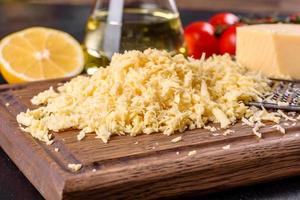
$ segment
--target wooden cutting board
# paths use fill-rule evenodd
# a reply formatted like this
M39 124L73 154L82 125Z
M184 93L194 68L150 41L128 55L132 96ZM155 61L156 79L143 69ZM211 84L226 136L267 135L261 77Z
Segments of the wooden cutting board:
M50 146L34 139L29 135L22 132L19 128L15 118L18 113L32 107L29 100L34 95L52 85L56 86L59 81L51 81L39 82L13 86L7 85L0 86L0 145L25 175L46 199L83 199L89 197L89 199L151 199L194 193L198 194L218 190L291 176L300 174L300 123L286 129L287 133L283 135L270 126L262 129L263 138L259 139L252 134L251 128L239 123L232 128L237 132L227 136L222 135L223 131L219 131L220 136L214 136L208 130L198 130L188 131L183 134L183 140L177 143L171 143L171 139L180 135L166 136L161 134L143 135L135 137L125 136L114 136L107 145L100 140L94 138L94 134L88 135L83 141L77 141L76 136L78 131L72 130L59 133L55 133L55 143ZM81 163L84 167L78 172L71 172L66 165L70 163ZM197 151L196 155L188 156L189 151ZM230 149L223 149L225 145L230 145ZM59 152L55 152L54 148L59 148ZM4 105L9 102L9 106Z

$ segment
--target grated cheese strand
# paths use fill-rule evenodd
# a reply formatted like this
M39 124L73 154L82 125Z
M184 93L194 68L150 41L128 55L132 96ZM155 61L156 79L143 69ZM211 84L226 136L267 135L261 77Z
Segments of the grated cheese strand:
M223 150L227 150L231 148L231 145L230 144L222 147Z
M296 122L297 120L291 117L290 117L280 110L276 111L287 121L291 121Z
M262 138L262 133L259 132L259 130L260 128L265 126L266 125L261 122L261 121L257 121L259 122L256 122L252 130L252 131L258 138Z
M277 124L277 125L272 126L272 128L276 128L277 130L283 134L287 133L286 132L285 127L284 129L281 125Z
M112 135L123 135L127 134L132 136L161 132L166 135L170 135L176 132L182 132L189 129L202 128L209 123L219 123L223 129L245 116L250 117L255 114L243 102L261 99L261 95L271 91L268 79L257 73L247 71L246 68L233 61L229 55L209 57L206 61L203 56L199 61L192 58L187 59L182 55L173 56L165 51L149 49L143 52L137 51L128 51L123 54L115 54L108 68L101 68L91 77L79 76L60 86L56 89L52 87L32 98L32 103L40 108L24 111L17 116L17 121L22 126L24 131L29 133L35 138L50 143L51 139L49 135L52 131L57 132L71 128L81 130L78 136L79 140L83 139L86 133L94 133L106 144ZM271 116L265 116L265 120L272 120Z
M190 151L188 152L188 156L192 156L197 154L197 151L195 150Z
M177 137L171 140L172 143L176 143L182 140L182 136L178 136L180 137Z

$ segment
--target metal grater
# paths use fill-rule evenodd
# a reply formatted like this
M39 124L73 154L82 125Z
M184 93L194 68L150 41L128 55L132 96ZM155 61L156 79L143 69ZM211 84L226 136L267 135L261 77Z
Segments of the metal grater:
M293 111L300 111L300 82L298 81L290 81L276 80L272 80L271 86L273 90L273 92L265 97L262 102L249 102L248 105L253 106L261 107L262 106L266 108L275 109L279 109Z

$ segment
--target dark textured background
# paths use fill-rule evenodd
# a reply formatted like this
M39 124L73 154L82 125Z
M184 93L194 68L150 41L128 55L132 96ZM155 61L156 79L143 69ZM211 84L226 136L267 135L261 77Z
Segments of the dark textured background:
M44 26L51 27L63 30L71 34L81 41L84 34L84 28L85 22L90 12L90 7L86 6L73 6L53 5L49 6L43 5L13 4L0 4L0 38L7 34L27 27L36 26ZM300 177L294 177L267 183L257 183L257 185L233 189L228 191L220 192L200 197L196 194L192 194L193 196L184 197L184 199L223 200L282 200L280 199L296 200L300 199ZM0 200L5 199L43 199L37 191L23 175L3 151L0 147ZM182 10L180 14L184 25L192 21L203 19L207 19L214 13L207 11L196 11ZM0 83L4 83L4 81L0 75ZM183 199L183 197L181 197L177 199Z

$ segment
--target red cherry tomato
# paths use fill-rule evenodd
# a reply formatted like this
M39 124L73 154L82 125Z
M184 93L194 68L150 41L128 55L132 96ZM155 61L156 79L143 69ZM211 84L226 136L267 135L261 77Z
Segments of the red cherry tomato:
M235 24L237 25L230 26L221 36L219 40L219 50L220 54L224 54L227 53L231 55L235 55L236 49L236 28L242 25L243 24Z
M208 57L214 54L218 53L218 42L214 35L214 28L209 23L201 21L197 22L195 22L189 25L185 28L184 34L185 40L188 50L188 55L193 57L197 59L201 57L204 52L207 58Z
M239 22L239 17L231 13L221 13L214 15L209 21L212 26L214 26L215 30L216 30L216 34L219 35L230 26L235 24Z
M293 14L288 17L288 21L294 23L300 23L300 13L296 13L294 14Z

